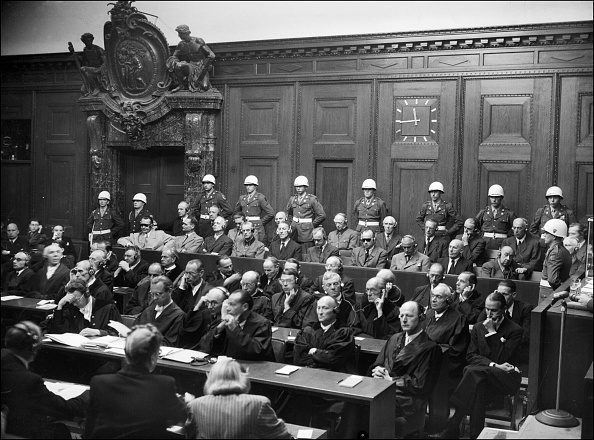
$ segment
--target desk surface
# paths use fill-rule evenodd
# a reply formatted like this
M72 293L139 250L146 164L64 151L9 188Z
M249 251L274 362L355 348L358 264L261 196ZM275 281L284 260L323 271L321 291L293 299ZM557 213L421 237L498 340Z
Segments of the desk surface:
M1 302L1 307L15 308L32 310L36 310L45 312L52 311L45 309L39 309L37 306L40 299L32 298L22 298L18 299L13 299Z
M355 337L355 344L360 346L362 353L378 355L387 342L386 340L367 338L363 338ZM280 327L279 326L272 334L272 338L284 342L293 342L295 337L300 330L299 329L295 329Z

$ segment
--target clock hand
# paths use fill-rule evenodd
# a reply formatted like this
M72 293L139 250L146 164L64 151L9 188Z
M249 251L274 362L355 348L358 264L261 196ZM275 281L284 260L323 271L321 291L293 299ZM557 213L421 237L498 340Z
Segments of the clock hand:
M402 123L404 123L415 122L415 125L417 125L417 122L421 120L419 119L414 119L412 120L395 120L395 122Z
M417 109L413 107L413 114L415 125L416 126L418 125L418 121L420 121L420 119L417 119L416 110Z

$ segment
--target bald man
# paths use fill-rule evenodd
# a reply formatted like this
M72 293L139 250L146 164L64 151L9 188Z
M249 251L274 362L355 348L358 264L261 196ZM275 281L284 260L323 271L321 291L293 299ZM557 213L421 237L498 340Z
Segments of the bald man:
M137 286L134 289L133 295L124 308L124 314L129 315L138 315L146 308L150 305L149 299L150 281L154 278L163 274L163 269L160 263L152 263L149 267L147 276L141 280Z
M265 294L263 290L259 288L259 284L260 276L258 272L254 271L248 271L243 274L240 284L242 289L251 295L253 299L253 304L252 311L262 316L272 322L273 320L273 316L270 298Z
M383 221L383 233L378 233L376 236L376 245L386 251L388 261L390 261L395 254L402 252L401 243L402 237L395 232L397 223L394 217L390 216L386 216Z
M448 246L448 257L439 259L437 262L441 264L445 269L446 274L458 275L465 271L473 271L473 263L462 255L464 248L464 244L462 240L458 239L453 239Z
M517 264L516 272L519 276L518 279L523 280L529 280L533 271L537 270L541 270L541 248L539 238L532 236L528 231L528 224L526 219L522 218L516 218L512 225L513 237L509 237L503 240L502 246L510 246L515 252L515 261Z
M183 201L178 204L177 209L178 216L172 220L168 222L164 222L159 224L159 228L163 230L173 236L182 236L186 234L182 228L182 224L184 219L188 218L190 209L188 203ZM195 227L194 232L198 233L197 232L196 224Z
M334 223L337 229L328 234L328 243L339 249L340 256L350 256L354 248L358 246L359 240L358 233L348 227L348 220L346 215L342 213L338 213L334 218Z
M375 276L383 280L386 284L386 288L387 298L395 305L400 308L405 301L404 296L400 288L396 284L396 278L394 274L391 270L387 269L380 269Z
M515 262L515 252L513 248L509 246L502 246L498 253L498 257L494 260L489 261L483 264L481 268L481 274L480 276L489 278L518 279L519 274L516 272L517 266Z

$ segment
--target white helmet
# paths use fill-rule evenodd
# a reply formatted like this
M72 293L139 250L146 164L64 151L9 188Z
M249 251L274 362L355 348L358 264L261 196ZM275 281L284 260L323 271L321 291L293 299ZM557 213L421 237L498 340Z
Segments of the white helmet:
M106 199L110 201L111 200L110 195L111 194L107 191L101 191L98 196L98 199Z
M501 185L495 184L490 187L488 192L488 196L491 197L504 197L504 191Z
M362 185L362 189L372 189L376 190L377 189L376 182L372 179L366 179L363 183Z
M245 178L244 185L246 185L252 184L258 186L259 184L257 177L256 177L252 175L249 175Z
M441 182L436 181L431 184L428 189L428 192L437 191L441 191L443 194L444 192L444 188Z
M202 182L203 183L212 183L213 185L216 184L216 181L213 175L209 174L207 174L203 177Z
M294 186L304 186L308 187L309 185L307 177L303 176L298 176L295 180L294 182Z
M549 188L548 189L545 197L556 196L563 198L563 193L560 187L556 186L553 186Z
M145 204L147 204L147 198L145 194L141 193L137 193L133 198L133 201L140 201L144 203Z
M557 237L563 238L567 237L568 230L567 225L563 220L557 219L551 219L546 222L543 228L543 230Z

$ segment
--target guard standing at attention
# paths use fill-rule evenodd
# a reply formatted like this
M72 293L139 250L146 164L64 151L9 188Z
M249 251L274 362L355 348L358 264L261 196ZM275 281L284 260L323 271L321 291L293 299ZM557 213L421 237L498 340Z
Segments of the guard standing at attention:
M113 243L113 239L117 238L118 234L124 227L124 223L121 217L114 210L109 208L110 200L110 193L107 191L101 191L98 196L99 208L95 209L87 219L87 225L90 230L89 237L89 242L106 241Z
M259 184L257 177L250 175L245 178L244 184L247 194L240 196L234 211L235 214L243 214L247 221L251 222L255 229L256 236L259 241L263 242L265 238L265 232L264 228L268 223L274 219L275 212L264 195L256 191Z
M298 176L293 183L297 194L290 197L286 210L288 215L288 219L291 224L291 228L296 231L295 241L302 246L302 253L306 253L307 249L314 245L312 233L313 229L321 225L326 218L324 208L315 195L307 193L306 189L309 187L308 179L304 176Z
M501 185L494 184L489 189L488 196L490 200L490 205L480 211L475 218L477 222L477 228L480 228L482 235L486 241L486 249L499 249L504 239L513 235L512 230L513 221L517 218L514 212L503 205L502 201L504 197L504 191Z
M416 218L416 222L423 231L424 229L426 220L431 219L437 222L436 237L444 237L448 241L455 237L458 231L464 224L452 204L444 201L441 197L444 192L444 188L442 183L436 181L431 184L428 189L431 199L423 204Z
M557 219L564 221L568 227L573 223L577 222L576 217L571 209L560 203L563 199L563 194L562 189L556 186L552 186L546 191L547 204L537 210L530 227L530 233L537 238L541 236L544 231L544 226L548 220Z
M372 179L367 179L362 183L362 188L364 196L356 201L353 210L353 216L357 225L355 230L360 234L363 229L369 229L376 233L382 230L382 222L384 217L390 214L385 202L381 198L374 196L377 189L376 182Z
M126 235L131 235L133 233L138 233L142 232L140 225L141 219L146 216L151 216L151 214L146 207L147 203L147 198L145 194L141 193L136 193L133 198L133 210L129 212L128 219L128 234Z
M199 217L198 235L204 238L209 230L212 234L211 221L209 217L209 208L212 206L217 206L220 210L219 215L228 221L233 213L233 211L225 195L221 192L214 189L216 182L215 177L210 174L206 174L202 180L203 191L200 192L195 204L195 215Z

